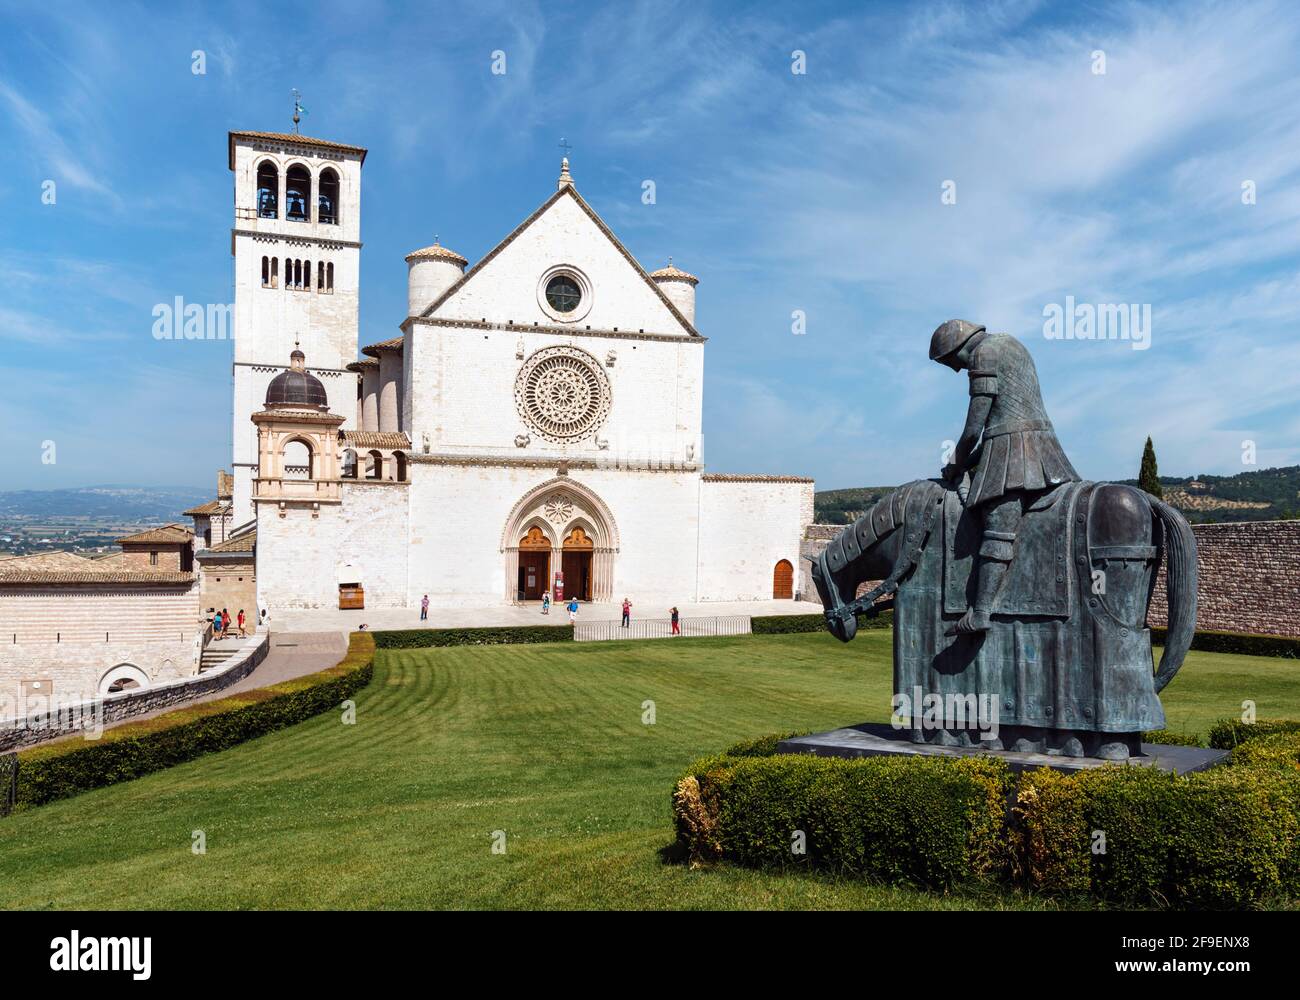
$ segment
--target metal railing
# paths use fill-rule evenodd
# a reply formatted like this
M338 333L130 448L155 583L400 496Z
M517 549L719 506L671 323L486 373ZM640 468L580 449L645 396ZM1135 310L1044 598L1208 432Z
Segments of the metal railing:
M596 641L684 637L751 635L751 621L750 616L735 616L679 618L679 631L674 635L670 618L657 619L633 618L625 628L620 620L610 620L585 622L580 620L574 626L574 641Z

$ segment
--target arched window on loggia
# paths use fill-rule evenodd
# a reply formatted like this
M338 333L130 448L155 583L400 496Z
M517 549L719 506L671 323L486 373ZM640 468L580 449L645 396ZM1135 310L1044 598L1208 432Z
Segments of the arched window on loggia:
M295 438L286 443L282 452L282 472L285 479L307 480L313 478L313 465L311 448L304 440Z

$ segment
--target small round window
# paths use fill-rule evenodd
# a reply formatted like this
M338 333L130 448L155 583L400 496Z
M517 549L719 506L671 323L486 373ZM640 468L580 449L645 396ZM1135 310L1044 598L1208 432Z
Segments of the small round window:
M560 313L571 313L578 307L582 297L581 291L575 279L567 274L558 274L550 279L546 286L545 293L546 299L551 308Z

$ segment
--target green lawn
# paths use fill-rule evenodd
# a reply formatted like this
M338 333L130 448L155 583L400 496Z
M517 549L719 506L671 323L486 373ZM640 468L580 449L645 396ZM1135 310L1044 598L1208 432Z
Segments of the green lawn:
M942 895L793 874L777 875L730 869L695 871L661 861L658 851L672 840L669 794L673 778L692 758L750 736L790 729L821 729L889 715L891 633L867 631L846 647L823 635L457 648L379 653L373 683L357 698L357 723L346 727L334 713L187 765L0 820L0 906L12 908L591 907L644 908L967 908L1051 906L1052 902L1010 894ZM1216 717L1238 713L1243 699L1255 700L1260 716L1300 716L1300 662L1195 652L1165 696L1171 727L1203 732ZM191 853L194 830L205 831L207 854ZM507 852L492 854L492 833L506 831ZM656 724L642 724L644 701L655 702Z

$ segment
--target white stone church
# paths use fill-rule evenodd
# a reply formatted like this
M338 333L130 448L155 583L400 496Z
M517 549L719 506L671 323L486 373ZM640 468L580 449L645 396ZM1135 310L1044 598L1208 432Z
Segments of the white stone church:
M256 520L256 583L259 603L265 608L416 607L426 593L434 605L487 606L539 599L547 589L588 601L688 602L769 600L794 596L801 537L813 517L813 482L797 477L706 473L701 427L705 339L694 325L697 278L672 265L647 273L577 191L565 159L555 191L476 265L439 243L407 254L409 306L398 336L358 348L363 148L291 134L231 132L228 152L236 190L232 243L236 280L232 523Z

